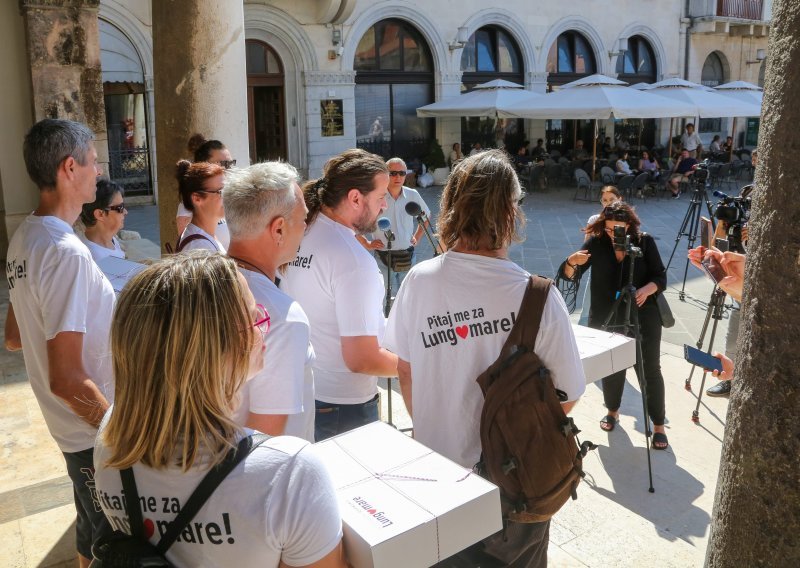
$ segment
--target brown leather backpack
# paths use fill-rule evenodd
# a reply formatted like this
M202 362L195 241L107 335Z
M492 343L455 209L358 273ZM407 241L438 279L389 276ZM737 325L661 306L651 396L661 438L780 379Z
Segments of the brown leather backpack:
M481 417L480 430L482 449L481 461L476 466L476 471L500 487L503 519L523 523L545 522L560 509L570 496L577 498L576 487L584 475L581 467L583 455L594 445L586 441L580 448L576 440L578 430L571 419L566 416L560 404L567 395L554 387L550 374L534 351L543 310L552 281L538 276L531 276L515 323L497 360L477 379L485 398Z

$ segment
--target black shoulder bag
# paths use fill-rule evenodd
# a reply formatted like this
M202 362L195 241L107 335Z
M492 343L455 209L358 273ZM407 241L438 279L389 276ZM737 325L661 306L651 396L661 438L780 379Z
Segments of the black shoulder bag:
M165 559L166 552L228 474L248 455L257 447L270 437L260 433L243 438L235 449L231 450L223 461L209 471L189 498L174 520L169 523L165 533L156 545L150 544L143 532L143 517L132 467L120 471L125 497L126 508L132 535L118 531L99 539L92 546L93 559L89 568L135 568L140 567L157 568L174 566Z

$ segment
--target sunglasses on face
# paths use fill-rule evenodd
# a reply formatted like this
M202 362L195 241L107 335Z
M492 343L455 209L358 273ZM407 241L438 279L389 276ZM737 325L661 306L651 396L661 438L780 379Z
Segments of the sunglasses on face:
M198 193L216 195L222 196L224 190L222 188L218 190L197 190L196 193Z
M103 210L107 212L114 211L120 214L122 214L126 211L126 207L124 203L121 203L117 205L111 205L103 209Z
M610 220L624 222L629 222L630 218L627 212L623 210L616 210L610 207L606 207L603 212L604 220Z
M236 159L231 159L233 160L223 160L219 161L219 165L226 169L230 169L236 165L237 161Z
M388 173L390 177L396 177L407 176L406 171L389 171Z

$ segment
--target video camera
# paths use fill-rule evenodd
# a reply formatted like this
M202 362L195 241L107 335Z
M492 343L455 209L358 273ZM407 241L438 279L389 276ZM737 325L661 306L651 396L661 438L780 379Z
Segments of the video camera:
M693 181L698 184L705 184L708 178L709 174L709 165L710 163L708 159L698 162L694 169L692 176Z
M742 191L742 195L737 197L730 196L716 189L713 193L714 196L720 198L716 205L714 212L714 217L720 222L725 223L727 236L727 250L743 253L745 252L742 240L742 227L746 225L749 220L751 205L751 199L749 196L750 191ZM716 247L720 248L719 240Z
M631 239L630 235L627 235L625 227L617 225L613 229L613 242L614 250L624 252L634 258L643 256L641 248L633 246L631 243Z

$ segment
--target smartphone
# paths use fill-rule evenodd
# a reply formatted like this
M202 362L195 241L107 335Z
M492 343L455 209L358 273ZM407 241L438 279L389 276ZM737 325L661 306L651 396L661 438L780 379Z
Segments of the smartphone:
M700 229L701 245L706 248L710 248L713 236L714 229L711 220L708 218L701 216L700 221Z
M725 272L721 265L712 257L705 259L701 262L701 267L708 277L717 284L726 276Z
M723 368L722 363L720 359L689 345L684 344L684 354L685 360L708 371L715 371L722 372Z

